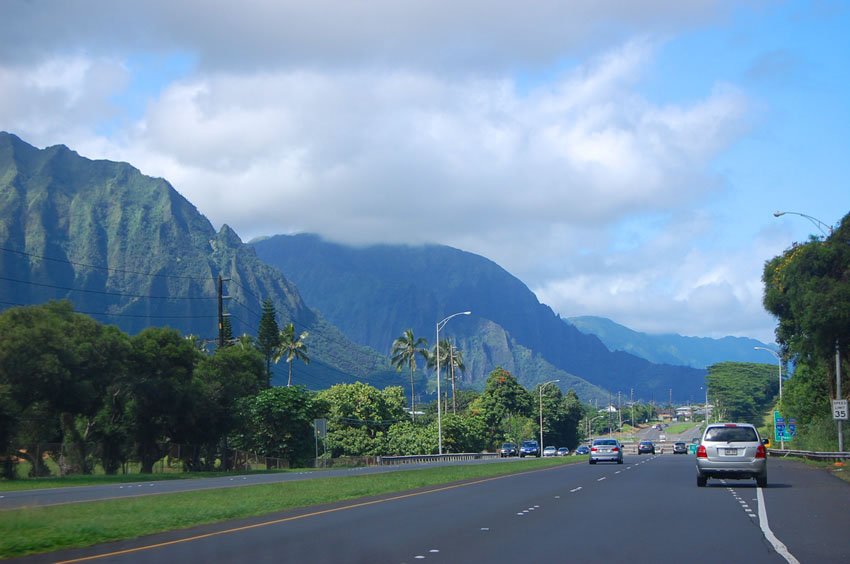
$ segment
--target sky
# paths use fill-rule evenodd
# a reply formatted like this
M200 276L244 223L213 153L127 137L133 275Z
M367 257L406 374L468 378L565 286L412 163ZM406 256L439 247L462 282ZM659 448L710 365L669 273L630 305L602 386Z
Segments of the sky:
M218 228L227 223L245 242L259 236L310 232L340 243L444 244L488 257L516 276L561 316L600 315L639 331L709 337L746 336L772 343L776 320L763 310L761 274L766 260L838 223L850 208L850 4L844 1L605 0L541 1L463 0L225 0L2 0L0 16L0 128L40 148L63 143L85 157L129 162L147 175L165 178Z

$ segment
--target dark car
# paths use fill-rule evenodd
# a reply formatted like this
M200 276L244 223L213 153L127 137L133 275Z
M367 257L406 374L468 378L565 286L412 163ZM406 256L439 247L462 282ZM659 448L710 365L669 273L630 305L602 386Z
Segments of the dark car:
M521 458L527 456L531 456L540 457L541 454L540 449L538 442L533 440L523 441L520 450L519 454Z
M585 455L589 454L590 450L589 446L583 445L579 445L576 449L574 453L576 455Z
M686 442L675 442L673 446L673 454L688 454L688 448Z
M569 448L565 447L559 447L557 451L557 456L568 456L570 453Z
M507 442L502 444L499 450L500 457L511 457L518 456L518 452L517 448L515 444L510 442Z
M647 440L642 440L638 445L637 451L639 455L641 454L648 453L655 454L655 446L651 441Z

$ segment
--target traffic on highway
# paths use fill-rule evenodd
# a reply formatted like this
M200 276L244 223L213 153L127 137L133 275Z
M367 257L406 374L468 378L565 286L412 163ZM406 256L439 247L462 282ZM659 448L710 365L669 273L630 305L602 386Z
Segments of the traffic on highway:
M846 508L850 506L850 485L820 470L787 459L770 459L771 482L762 488L756 481L717 477L698 489L694 481L700 470L697 455L674 456L671 442L660 443L666 445L655 454L618 450L623 464L565 464L513 474L444 485L192 528L112 544L24 558L33 562L60 561L156 562L169 561L234 562L238 561L313 562L563 562L715 562L720 558L736 562L850 562L850 542L845 533L848 522ZM745 428L727 427L716 436L748 434ZM527 464L519 457L476 463ZM592 460L593 451L587 456L567 456L564 462ZM44 492L42 501L64 492ZM381 469L361 469L361 474Z

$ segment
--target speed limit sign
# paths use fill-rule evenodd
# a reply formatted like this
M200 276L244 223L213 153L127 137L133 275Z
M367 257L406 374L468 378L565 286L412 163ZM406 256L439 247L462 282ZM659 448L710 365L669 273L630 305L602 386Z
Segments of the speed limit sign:
M840 400L832 400L833 420L848 420L848 400L844 399Z

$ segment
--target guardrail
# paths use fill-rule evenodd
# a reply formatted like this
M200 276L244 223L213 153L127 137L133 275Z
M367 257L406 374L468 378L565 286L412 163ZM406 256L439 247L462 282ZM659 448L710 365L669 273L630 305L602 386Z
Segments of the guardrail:
M377 465L390 465L413 464L452 461L467 461L497 458L501 455L497 453L452 453L454 454L432 455L417 455L395 456L377 456Z
M783 457L792 456L800 457L812 460L845 460L850 459L850 452L823 452L782 449L777 449L771 448L767 450L771 456L779 456Z

